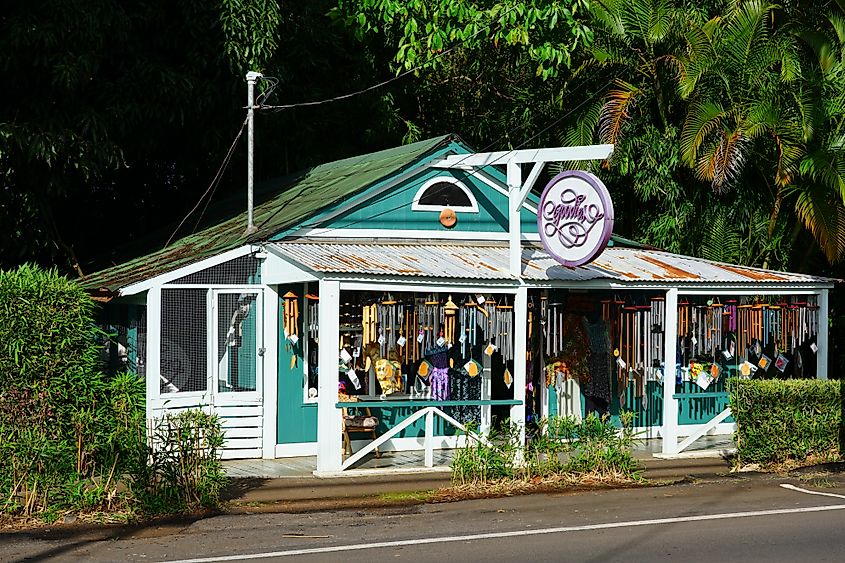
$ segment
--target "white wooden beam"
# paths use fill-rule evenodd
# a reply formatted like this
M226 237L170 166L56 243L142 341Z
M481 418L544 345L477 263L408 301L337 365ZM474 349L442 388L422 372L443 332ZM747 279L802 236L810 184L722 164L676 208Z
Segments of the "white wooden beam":
M154 418L154 409L158 404L160 396L161 336L161 286L151 287L147 292L147 303L146 330L147 334L145 383L146 383L146 418L148 422L147 429L150 438L153 426L149 422Z
M263 291L263 342L260 346L263 350L261 357L263 377L262 393L263 411L263 459L272 459L276 457L278 393L278 349L280 342L278 331L279 295L276 286L266 286Z
M829 332L828 328L829 322L829 289L824 289L819 292L818 300L819 312L818 318L817 349L816 355L817 365L817 379L829 379L828 365L829 351Z
M572 147L562 147L489 152L483 153L451 155L433 163L434 167L442 168L463 167L471 167L493 165L504 165L512 163L563 162L576 161L605 160L613 153L613 144L603 144Z
M339 282L331 280L320 280L319 285L320 304L319 308L318 397L318 411L317 434L318 447L316 472L329 472L340 471L342 467L342 421L341 412L335 405L338 399L338 360L340 340L339 327L339 311L340 291Z
M513 163L508 163L507 168L508 200L509 236L509 267L511 276L515 278L520 278L522 273L521 246L520 233L521 229L520 218L520 210L521 204L519 190L522 184L522 172L519 164Z
M662 454L677 454L678 422L678 408L677 401L673 396L675 392L676 372L677 322L678 288L673 288L666 291L665 306L664 333L664 356L663 395Z
M528 176L520 189L518 204L521 208L527 198L543 169L546 163L542 162L536 162L532 168Z
M514 326L512 338L514 338L513 347L514 355L513 390L513 399L520 402L511 407L510 414L511 421L519 427L519 448L523 447L525 443L525 411L527 368L527 320L528 298L528 288L524 286L517 289L514 300Z

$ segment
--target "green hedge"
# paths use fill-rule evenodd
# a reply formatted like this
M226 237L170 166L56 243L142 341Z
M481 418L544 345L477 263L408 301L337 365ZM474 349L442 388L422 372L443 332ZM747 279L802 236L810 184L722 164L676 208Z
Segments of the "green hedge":
M730 402L736 423L737 463L742 464L757 463L765 465L789 461L802 461L810 457L833 459L840 456L840 438L842 430L842 398L839 381L817 380L736 380L731 383Z
M84 290L55 271L46 271L29 265L10 271L0 271L0 512L49 515L61 510L107 507L116 500L117 482L144 440L144 385L136 376L128 374L107 375L100 370L99 359L103 335L96 326L93 317L96 306Z

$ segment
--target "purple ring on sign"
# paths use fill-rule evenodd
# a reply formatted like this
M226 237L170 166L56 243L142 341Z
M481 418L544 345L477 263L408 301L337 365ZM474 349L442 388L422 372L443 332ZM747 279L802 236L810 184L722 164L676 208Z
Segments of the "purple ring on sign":
M537 210L537 220L538 232L545 251L563 265L569 267L577 267L588 263L594 260L603 252L611 237L614 223L614 210L610 195L605 185L594 175L586 171L570 170L556 175L545 187L540 198ZM557 202L547 201L549 193L555 185L568 178L578 178L590 186L596 193L603 208L601 234L597 242L593 247L586 249L584 255L573 260L568 257L561 256L548 242L549 238L558 235L562 238L565 233L560 233L559 226L544 220L544 211L548 203L555 207ZM575 242L590 233L582 226L577 224L569 226L570 239L575 247ZM574 207L569 213L576 214ZM585 230L586 235L581 233L579 229ZM546 228L551 227L551 232Z

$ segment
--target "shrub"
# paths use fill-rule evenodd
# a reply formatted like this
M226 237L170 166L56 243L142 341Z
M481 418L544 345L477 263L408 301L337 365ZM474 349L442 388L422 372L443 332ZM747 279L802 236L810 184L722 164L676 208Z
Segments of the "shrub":
M840 456L839 439L842 426L842 400L839 381L815 380L738 380L731 383L730 392L730 404L737 426L736 436L738 464L760 463L765 465L791 461L801 461L811 457L833 459Z
M63 509L79 509L111 505L116 499L116 485L143 432L143 385L136 376L125 374L109 376L102 373L98 366L100 332L93 321L95 305L79 286L56 273L22 265L17 271L0 272L0 511L48 514Z
M220 460L220 455L224 440L224 433L217 415L194 409L175 413L168 413L155 421L149 440L139 452L130 477L130 488L144 510L151 512L169 512L202 506L215 507L219 505L221 491L227 482Z
M519 427L510 423L502 430L492 432L479 440L468 437L465 447L457 451L452 463L452 477L454 482L462 484L487 482L506 479L530 480L555 476L562 476L575 480L585 477L604 479L638 479L641 472L640 462L632 455L636 441L633 431L633 413L624 412L621 416L622 429L616 428L607 417L600 418L593 413L579 421L571 417L554 417L540 421L539 430L523 449L518 446Z

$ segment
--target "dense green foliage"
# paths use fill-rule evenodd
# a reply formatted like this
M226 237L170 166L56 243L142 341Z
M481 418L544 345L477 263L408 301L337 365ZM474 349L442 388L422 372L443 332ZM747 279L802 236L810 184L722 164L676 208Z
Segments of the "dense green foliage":
M98 367L99 335L93 321L94 305L87 294L74 283L52 271L44 271L23 265L16 271L0 272L0 502L4 511L32 513L67 508L81 509L113 505L118 481L135 454L144 427L143 384L133 375L106 376Z
M158 420L151 436L147 437L144 402L144 383L134 374L108 375L100 369L100 352L105 336L94 324L94 303L78 285L53 271L46 271L27 265L10 272L0 271L0 512L37 514L50 519L61 511L138 508L145 511L170 512L195 506L216 506L225 478L218 458L224 435L217 417L192 410Z
M760 0L606 0L314 1L238 0L152 4L79 3L72 0L42 0L34 5L15 4L0 14L0 74L0 222L5 228L0 264L12 265L28 259L86 272L160 246L204 192L243 121L244 71L253 68L279 80L267 104L282 105L325 99L360 90L363 94L317 105L258 112L256 177L269 178L338 158L454 131L480 150L598 142L617 144L610 162L585 164L599 173L614 194L617 233L669 250L744 264L840 275L845 246L845 143L845 20L841 0L772 3ZM178 234L186 234L242 207L243 142L220 182ZM373 90L367 87L403 75Z
M130 490L143 509L149 512L170 512L199 506L216 507L220 501L220 494L227 481L220 460L220 455L223 445L224 435L218 416L198 410L188 410L176 413L169 413L157 419L154 423L148 446L139 449L139 462L131 468Z
M466 445L457 451L452 462L452 480L460 484L480 484L512 479L530 481L539 478L630 480L639 478L642 469L640 463L632 454L636 441L633 431L633 414L623 413L621 430L615 427L608 418L600 418L593 413L579 421L570 417L554 417L542 420L538 431L523 448L519 444L519 428L511 424L500 430L495 430L480 439L468 437Z
M737 424L736 441L737 447L737 462L742 465L756 463L767 465L789 461L803 461L808 458L837 459L841 456L840 442L843 428L841 383L837 381L819 380L737 380L731 383L730 396L730 405Z

